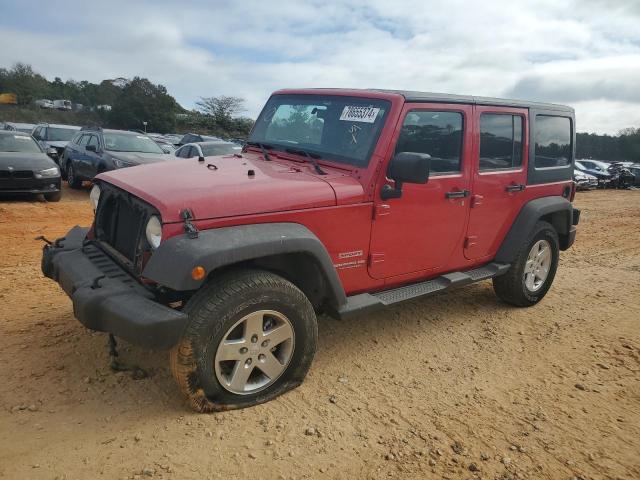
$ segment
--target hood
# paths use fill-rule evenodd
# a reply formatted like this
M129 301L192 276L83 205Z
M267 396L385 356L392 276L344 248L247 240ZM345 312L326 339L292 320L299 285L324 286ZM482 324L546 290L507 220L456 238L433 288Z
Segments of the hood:
M58 166L44 153L34 153L12 152L0 152L0 170L7 170L11 167L15 170L30 170L35 171Z
M163 162L175 159L174 155L164 154L130 152L124 152L106 151L111 157L116 158L125 162L137 165L152 163Z
M336 205L342 197L349 203L362 199L362 187L356 180L339 172L324 176L312 174L306 165L275 159L269 162L254 154L247 153L241 158L233 156L211 156L200 162L194 158L113 171L101 174L97 179L106 181L132 193L156 207L160 212L164 223L181 221L180 212L184 209L190 209L197 220L322 207ZM335 181L336 191L332 185Z

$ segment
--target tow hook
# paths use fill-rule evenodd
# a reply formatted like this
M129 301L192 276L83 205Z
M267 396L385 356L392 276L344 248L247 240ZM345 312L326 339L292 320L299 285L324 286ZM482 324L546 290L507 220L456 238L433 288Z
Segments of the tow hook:
M184 221L184 230L188 237L188 238L193 239L198 238L199 231L191 221L194 218L192 213L189 209L185 209L181 211L180 215Z

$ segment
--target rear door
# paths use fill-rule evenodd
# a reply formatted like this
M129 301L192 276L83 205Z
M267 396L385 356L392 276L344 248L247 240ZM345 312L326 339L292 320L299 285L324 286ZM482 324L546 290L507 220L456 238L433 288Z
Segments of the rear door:
M387 278L401 275L426 276L446 270L451 264L463 259L462 246L468 210L470 182L471 122L472 107L463 105L431 104L410 103L405 106L388 155L391 159L395 153L404 152L428 153L432 158L430 176L426 184L403 184L401 198L384 200L378 195L382 184L394 184L390 179L383 178L376 195L370 248L369 273L374 278Z
M523 205L523 192L526 187L528 147L528 109L481 106L475 106L474 111L474 121L478 135L474 150L472 193L470 201L470 214L468 228L464 246L465 258L477 260L492 257Z

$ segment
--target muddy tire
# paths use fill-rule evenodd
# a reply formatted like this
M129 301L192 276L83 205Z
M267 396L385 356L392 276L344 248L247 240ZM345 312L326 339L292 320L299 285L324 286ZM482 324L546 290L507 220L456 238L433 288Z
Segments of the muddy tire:
M189 300L184 310L189 316L189 322L180 341L170 352L170 359L172 374L194 410L201 412L213 412L248 407L269 401L301 384L313 360L317 342L317 321L313 307L304 294L292 283L275 274L259 270L245 270L225 274L206 285Z
M550 223L543 221L538 221L535 226L529 240L523 244L517 255L515 260L507 273L493 279L494 290L498 297L507 303L521 307L528 307L536 304L545 296L551 286L555 276L559 259L559 242L557 232Z

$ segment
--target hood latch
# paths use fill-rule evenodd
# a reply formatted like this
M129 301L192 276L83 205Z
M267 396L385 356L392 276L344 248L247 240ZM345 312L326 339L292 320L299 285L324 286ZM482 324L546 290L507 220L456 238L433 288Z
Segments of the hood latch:
M194 217L190 209L185 209L180 212L181 217L184 221L184 230L188 237L188 238L193 239L198 238L199 231L196 227L191 221Z

